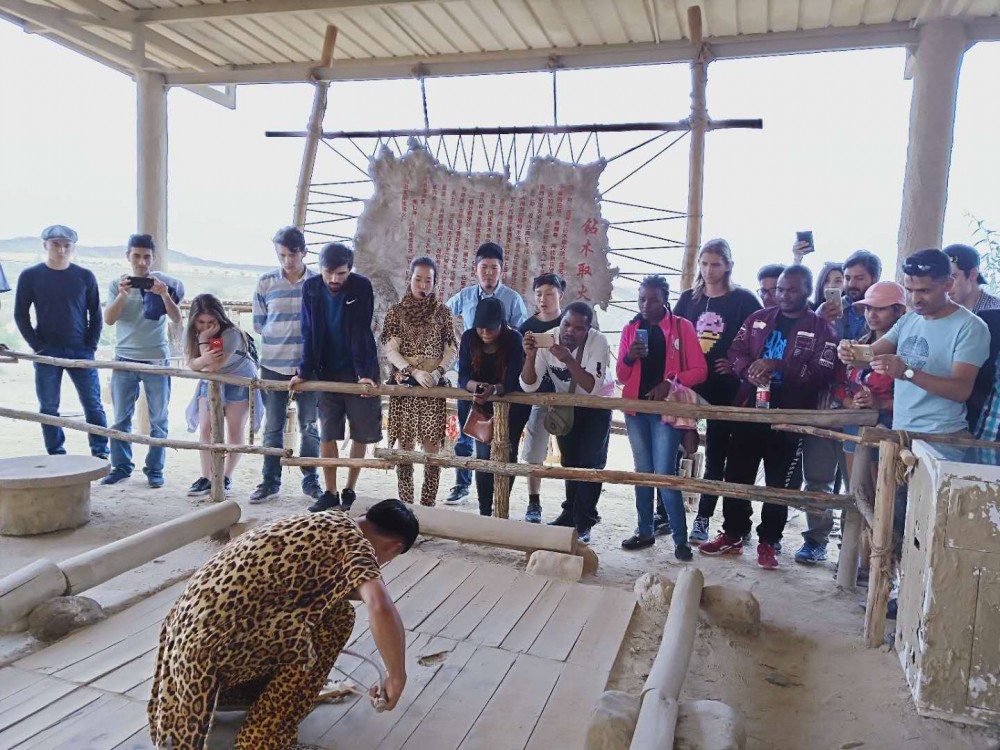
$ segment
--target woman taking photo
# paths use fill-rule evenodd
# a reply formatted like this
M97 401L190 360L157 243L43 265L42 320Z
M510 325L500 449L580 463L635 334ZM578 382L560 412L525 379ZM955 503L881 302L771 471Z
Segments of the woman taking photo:
M491 297L478 301L473 327L463 334L460 345L458 386L474 394L475 408L490 416L494 413L489 397L521 390L519 380L524 361L522 336L507 325L502 305L498 299ZM530 406L511 404L509 410L510 462L516 462L520 436L530 414ZM476 470L475 479L481 515L492 516L493 510L494 474ZM491 443L475 440L476 458L490 459Z
M686 319L692 323L707 364L707 379L693 388L709 405L732 406L740 381L732 374L727 352L741 326L749 315L762 308L754 293L734 285L731 279L733 267L731 248L725 239L713 239L704 244L698 255L698 274L693 288L682 293L673 311L675 315ZM732 423L720 420L707 420L704 479L723 480L730 443ZM709 539L709 523L718 502L718 495L702 494L690 536L691 544L699 544Z
M566 283L557 273L546 273L536 277L533 282L533 288L537 313L522 324L519 329L522 336L529 332L534 334L555 332L556 337L563 315L562 304ZM528 421L522 460L526 463L536 465L543 464L548 453L549 435L544 426L544 410L539 407L533 407ZM540 523L542 516L540 501L541 478L536 477L527 477L529 500L524 520L530 523ZM546 384L539 388L541 392L553 390L551 384Z
M436 298L434 290L437 279L437 265L433 259L423 256L414 259L410 265L409 286L400 302L390 307L385 318L381 338L387 360L392 366L391 383L427 388L438 385L454 362L457 354L457 344L451 311ZM391 396L389 401L388 440L391 449L398 442L402 450L413 450L419 442L422 451L429 454L438 453L444 444L447 416L445 399ZM435 506L441 468L425 464L420 503L426 506ZM405 503L413 503L415 494L412 464L397 464L398 495Z
M251 355L249 339L227 316L220 300L209 294L201 294L192 299L185 336L185 349L188 367L194 371L233 375L249 378L257 378L257 366ZM226 442L230 444L244 444L243 438L249 415L249 388L237 385L223 384L222 389L226 430ZM186 411L189 432L198 430L201 443L212 443L208 381L200 380L193 398ZM201 475L191 486L187 494L192 497L210 494L212 488L211 481L212 454L208 451L200 451ZM225 461L225 493L230 494L232 486L232 475L242 455L238 453L227 453ZM264 409L260 391L255 389L255 432L260 426Z
M671 313L668 305L669 285L663 276L648 276L640 284L638 298L639 314L622 330L616 374L623 387L622 397L628 399L666 400L676 383L690 388L704 382L708 373L706 361L693 325L686 319ZM676 475L680 432L658 415L626 412L625 420L636 472ZM684 505L680 490L660 488L659 492L670 524L677 560L691 560L692 553L688 540ZM624 549L633 550L651 546L655 543L653 487L635 486L638 526L636 533L621 543Z
M826 262L823 266L818 275L812 309L816 312L826 301L824 292L828 289L835 289L841 292L842 297L845 287L845 278L842 264L833 262Z

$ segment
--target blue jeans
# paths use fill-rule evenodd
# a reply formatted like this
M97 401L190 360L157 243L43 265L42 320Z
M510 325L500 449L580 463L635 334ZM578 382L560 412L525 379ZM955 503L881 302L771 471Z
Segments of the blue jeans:
M462 429L471 409L472 402L467 400L459 400L457 404L459 431L459 437L455 444L454 452L457 457L472 457L474 448L474 440L461 432ZM472 471L467 469L456 469L456 485L468 487L472 484Z
M650 414L626 415L625 419L628 437L633 454L636 472L651 473L663 475L677 475L676 457L680 438L679 432L672 426L662 422L660 415ZM675 489L659 488L659 494L667 513L675 545L686 545L688 541L684 504L680 491ZM639 536L652 536L654 531L654 495L652 486L635 486Z
M67 372L76 389L88 423L103 427L107 426L106 416L101 402L99 378L95 369L87 368L66 368L35 362L35 381L40 413L53 416L59 416L62 377L63 371ZM45 347L41 353L47 356L62 358L94 360L94 351L83 347L51 345ZM49 455L65 453L65 436L62 427L43 425L42 430L45 447ZM92 456L108 454L108 437L91 434L88 439Z
M300 456L305 457L319 457L320 439L317 424L317 404L319 392L298 392L295 398L300 437ZM263 440L264 447L283 448L283 443L289 393L285 391L274 391L268 390L263 392L266 417ZM263 463L263 483L276 488L280 487L282 472L279 456L265 456ZM293 377L262 368L261 377L266 380L288 381ZM310 481L316 481L317 473L316 467L302 467L303 486Z
M150 436L156 438L166 438L168 434L171 381L168 376L155 374L114 370L111 377L112 396L115 422L112 428L122 432L131 432L132 419L141 384L145 391L149 408ZM113 470L129 474L135 469L132 460L132 444L123 441L111 440L111 462ZM165 448L149 446L144 473L149 478L162 478L165 459ZM167 367L168 360L144 362ZM116 361L135 362L117 356Z

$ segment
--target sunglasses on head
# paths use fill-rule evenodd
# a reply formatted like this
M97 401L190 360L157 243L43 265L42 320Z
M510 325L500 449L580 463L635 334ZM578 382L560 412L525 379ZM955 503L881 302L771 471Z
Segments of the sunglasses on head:
M931 264L923 264L908 260L904 262L902 269L905 274L910 275L922 275L931 272L935 267Z

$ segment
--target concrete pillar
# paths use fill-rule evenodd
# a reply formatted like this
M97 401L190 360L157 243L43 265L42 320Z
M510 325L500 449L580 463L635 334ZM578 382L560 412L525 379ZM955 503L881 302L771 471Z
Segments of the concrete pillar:
M970 46L961 20L937 18L920 24L920 41L913 60L913 86L909 125L909 138L903 188L902 208L898 240L897 275L905 258L923 248L941 248L953 138L955 112L960 70L965 50Z
M167 167L168 145L167 112L167 86L162 75L139 70L136 74L137 93L137 232L152 234L158 250L155 255L156 268L161 271L166 269L168 247L167 226L167 192L168 178Z

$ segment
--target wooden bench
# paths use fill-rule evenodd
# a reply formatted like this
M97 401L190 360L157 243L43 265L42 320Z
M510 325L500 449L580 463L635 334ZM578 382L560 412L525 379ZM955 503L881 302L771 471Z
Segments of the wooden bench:
M0 459L0 535L23 536L76 528L90 521L90 483L107 475L111 469L107 461L87 456L53 455Z

